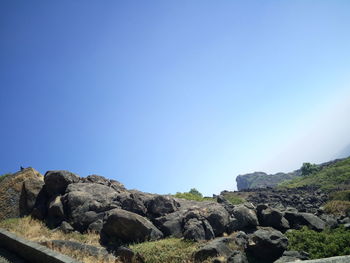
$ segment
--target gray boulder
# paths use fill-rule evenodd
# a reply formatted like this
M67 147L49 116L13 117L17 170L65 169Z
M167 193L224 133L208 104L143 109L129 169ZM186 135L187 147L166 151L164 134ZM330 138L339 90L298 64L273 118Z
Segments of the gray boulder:
M48 226L54 228L60 225L65 219L65 217L63 205L61 201L61 196L57 196L51 199L53 200L49 203L48 211L47 222Z
M231 221L227 227L229 233L236 231L241 230L252 228L254 228L259 225L258 219L255 210L246 206L247 205L240 205L235 207L233 212L234 218L231 219Z
M288 240L286 236L285 236L279 231L272 229L259 229L249 236L249 241L247 249L247 253L254 258L258 260L274 261L281 257L283 253L287 248L288 244Z
M50 171L46 172L44 178L46 189L47 192L49 196L55 196L64 194L68 185L70 184L79 182L80 178L76 175L75 174L68 171L59 170L57 171Z
M258 218L261 226L273 227L274 228L281 231L284 231L290 228L289 223L285 217L284 219L283 213L276 209L268 207L266 207L263 205L259 205L257 208Z
M89 227L90 224L92 224L98 220L102 220L104 216L104 212L121 206L117 200L118 193L112 188L101 184L91 183L75 183L69 185L66 190L66 194L62 198L66 213L70 223L72 224L75 229L81 232L86 231Z
M190 218L186 223L184 227L184 230L183 235L185 239L190 240L196 241L209 240L214 238L215 236L212 228L208 221L204 219L200 220L196 218Z
M230 257L233 254L234 250L230 247L234 244L234 240L231 238L225 237L221 237L213 240L209 242L194 253L194 261L196 262L200 262L204 261L209 258L221 256L226 258Z
M124 243L129 243L142 242L150 240L156 240L162 238L163 236L162 232L157 229L148 219L139 215L125 210L119 209L114 209L107 212L104 221L103 227L101 231L101 243L110 247L115 248Z
M246 256L242 251L236 250L230 255L231 256L227 259L227 263L248 263L248 260Z
M118 192L121 192L126 191L124 185L119 182L115 180L108 179L102 176L96 175L90 175L85 178L81 178L80 181L80 182L85 183L94 183L103 185L108 186L112 188Z
M298 261L305 260L309 259L309 254L305 252L291 251L285 251L282 256L282 257L275 261L274 263L282 263L293 262Z
M185 215L185 211L176 211L176 212L165 215L161 217L159 217L153 220L153 223L163 232L165 236L170 236L177 237L179 238L183 236L183 229L184 223L183 223Z
M167 214L172 213L176 211L180 205L178 202L176 202L174 198L167 196L160 195L156 195L146 202L146 204L148 212L148 216L154 218L166 215Z
M319 231L323 231L326 227L326 223L322 220L316 216L310 213L301 213L289 212L285 212L285 217L288 221L292 229L299 229L303 226L306 226L313 230Z

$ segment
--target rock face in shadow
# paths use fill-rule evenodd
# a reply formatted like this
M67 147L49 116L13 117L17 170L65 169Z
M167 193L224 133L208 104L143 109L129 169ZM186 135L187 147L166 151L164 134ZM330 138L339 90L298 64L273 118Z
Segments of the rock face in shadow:
M121 209L112 209L106 213L106 218L104 222L103 227L101 231L101 243L109 247L114 247L116 248L125 243L133 243L159 239L163 237L162 232L155 227L148 219L137 214Z
M249 241L247 249L248 254L256 259L264 261L272 262L277 259L281 257L284 252L287 248L288 244L288 240L286 236L285 236L280 232L276 230L272 229L260 229L255 232L249 236Z
M0 183L0 220L16 217L22 216L30 213L33 207L33 203L35 203L36 197L38 194L38 188L43 185L43 176L39 172L32 168L27 168L16 173L6 176ZM26 183L26 188L24 188L24 183Z

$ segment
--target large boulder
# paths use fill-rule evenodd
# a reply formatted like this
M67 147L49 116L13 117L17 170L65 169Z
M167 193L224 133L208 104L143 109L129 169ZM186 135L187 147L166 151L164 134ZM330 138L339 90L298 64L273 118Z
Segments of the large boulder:
M183 223L185 212L186 211L176 211L176 212L165 215L157 218L153 220L154 224L163 232L165 236L170 236L177 237L179 238L183 236Z
M113 188L101 184L91 183L75 183L69 185L66 190L66 194L62 198L63 203L68 221L77 230L82 232L87 230L89 226L99 220L102 220L104 216L104 212L110 210L114 208L118 208L121 206L117 200L118 194Z
M29 181L43 181L43 176L39 172L32 168L26 168L16 173L8 175L0 182L0 220L11 218L19 217L28 213L32 206L37 194L37 189L31 189L27 192L23 189L24 181L29 185ZM26 199L28 195L29 199Z
M64 194L68 185L70 184L79 182L80 178L76 175L75 174L68 171L60 170L56 170L58 171L50 171L46 172L44 180L45 182L46 190L49 196L55 196Z
M159 217L176 211L180 205L178 202L176 202L174 198L167 196L159 195L155 195L155 196L146 202L148 213L149 216L153 218Z
M234 251L232 248L234 245L234 240L231 238L225 237L221 237L213 240L209 242L194 253L194 261L197 262L202 262L209 258L218 257L220 256L226 258L230 257Z
M288 240L286 236L285 236L279 231L272 229L259 229L249 236L249 241L247 249L247 253L254 258L258 260L265 260L269 262L276 260L281 257L283 253L287 248L288 244Z
M60 225L65 219L65 217L63 205L61 201L61 196L57 196L53 198L49 204L48 209L47 223L49 227L54 228Z
M313 230L319 231L323 231L326 227L326 223L321 219L314 215L310 213L303 213L289 212L285 212L285 217L288 221L292 229L299 229L303 226L306 226Z
M162 238L163 236L162 232L155 227L148 219L137 214L121 209L113 209L106 213L105 219L101 233L101 243L111 248L116 248L120 246L120 244L127 243L143 242L150 240L156 240Z
M213 239L215 236L213 230L211 226L206 219L198 220L200 219L194 218L190 218L186 223L184 227L184 230L183 234L184 238L188 240L198 241L207 240Z
M239 230L249 229L254 228L259 225L259 221L258 220L257 215L253 207L246 205L239 205L234 208L233 213L234 218L231 221L227 228L228 228L228 232L233 232Z
M268 207L264 205L259 205L257 208L258 220L259 218L260 225L265 226L273 227L274 228L281 231L284 231L290 228L289 224L286 218L284 218L283 213L276 209Z

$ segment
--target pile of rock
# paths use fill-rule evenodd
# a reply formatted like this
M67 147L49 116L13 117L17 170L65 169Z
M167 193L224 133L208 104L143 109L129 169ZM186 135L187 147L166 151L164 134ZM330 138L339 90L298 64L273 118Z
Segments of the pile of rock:
M150 194L134 190L128 190L119 182L95 175L82 178L68 171L48 171L44 177L38 176L33 176L22 181L22 189L18 188L19 198L25 206L18 215L26 213L46 222L49 227L58 228L66 232L75 231L83 232L88 231L94 231L100 233L101 243L109 250L126 252L122 249L125 244L155 240L170 236L179 237L195 241L212 240L194 254L195 261L200 261L206 258L216 256L224 257L227 262L246 262L247 256L258 260L262 259L272 262L281 257L292 257L284 253L289 242L283 233L289 229L298 229L305 225L320 232L327 226L335 227L339 223L338 219L328 215L315 216L315 214L302 212L292 208L288 208L281 210L266 204L257 204L247 203L240 205L232 205L222 196L217 196L217 202L200 202L174 198L173 196ZM16 174L28 173L27 169ZM230 236L224 238L225 233ZM294 256L298 256L295 251Z
M281 189L266 187L268 188L247 189L239 191L240 195L244 195L249 196L245 199L255 205L262 204L267 204L272 207L282 210L291 207L296 209L301 212L317 213L318 209L327 202L329 198L327 193L320 190L316 188L310 187L304 187L288 189ZM235 194L235 192L223 191L221 195L226 195Z

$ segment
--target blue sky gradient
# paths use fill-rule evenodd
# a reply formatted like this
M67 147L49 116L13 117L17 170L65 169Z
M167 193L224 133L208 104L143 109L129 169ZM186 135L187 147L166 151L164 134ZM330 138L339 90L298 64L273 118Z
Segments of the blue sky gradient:
M299 168L303 162L322 162L338 157L341 151L350 144L350 86L350 1L344 1L86 1L36 1L2 0L0 4L0 152L0 173L14 172L21 166L31 166L43 173L48 170L65 169L83 176L98 174L121 181L128 187L150 192L169 193L188 190L193 187L208 195L236 187L235 175L261 170L268 172L289 171Z

